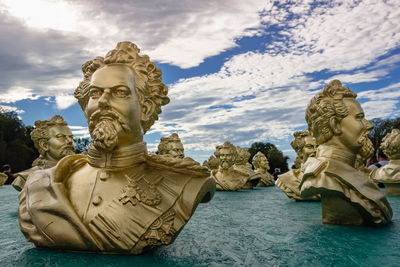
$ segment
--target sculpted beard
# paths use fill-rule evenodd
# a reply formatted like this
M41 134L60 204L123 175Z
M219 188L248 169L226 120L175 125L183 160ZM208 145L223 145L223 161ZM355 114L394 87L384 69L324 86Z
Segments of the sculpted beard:
M67 145L62 147L61 150L61 156L64 157L68 155L72 155L75 154L75 150L72 144L71 145Z
M127 132L131 131L128 125L122 118L119 114L114 111L110 110L99 110L94 112L90 118L89 125L89 129L91 136L93 140L93 144L97 149L108 152L114 149L118 142L118 133L122 131Z

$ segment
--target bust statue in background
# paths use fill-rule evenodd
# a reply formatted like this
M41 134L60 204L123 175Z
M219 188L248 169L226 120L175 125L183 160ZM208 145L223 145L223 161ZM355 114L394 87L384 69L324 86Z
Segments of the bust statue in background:
M4 185L6 182L8 178L7 174L5 174L1 172L0 173L0 186Z
M294 199L297 201L319 201L319 196L313 196L308 198L304 198L300 196L300 191L299 186L303 175L303 171L302 167L304 163L310 157L315 157L316 146L315 139L311 135L307 129L303 131L297 131L293 134L295 139L291 142L291 146L296 152L298 156L297 158L302 161L299 169L293 169L283 174L279 175L276 181L276 185L290 198Z
M212 157L211 155L207 161L206 159L203 163L203 166L207 167L210 171L218 169L219 165L219 159L215 157L212 154Z
M64 121L63 117L59 115L55 115L49 120L41 120L35 121L35 128L31 133L31 138L37 150L39 151L40 155L32 164L32 168L23 171L15 174L14 173L15 179L12 184L16 190L21 191L25 184L27 177L36 170L43 170L55 166L57 162L65 156L74 154L75 152L72 133L66 122Z
M233 165L236 159L237 154L236 149L230 142L225 142L224 144L216 147L216 151L215 155L219 158L219 162L220 162L218 170L213 170L212 175L216 182L216 189L223 191L236 191L243 188L249 177L247 173L234 169Z
M371 181L366 173L354 168L356 157L362 147L371 142L368 137L368 133L373 127L371 123L364 118L364 113L359 103L356 99L356 94L347 87L343 87L340 81L333 80L312 98L306 110L306 120L310 131L315 138L318 146L316 157L309 157L305 164L304 174L300 185L301 197L309 197L321 194L322 222L330 224L357 225L383 225L391 222L392 210L385 196L379 189L376 184Z
M162 137L158 146L158 150L160 155L167 156L174 158L178 158L183 159L184 157L184 149L178 134L174 133L167 137Z
M261 179L261 175L259 173L255 173L252 169L251 165L248 161L251 155L247 148L241 148L240 146L236 146L236 152L237 156L235 161L234 168L235 169L241 172L246 173L247 173L249 178L243 187L243 189L251 189L257 186L257 185Z
M252 159L252 163L254 167L254 172L260 175L261 175L261 179L257 185L262 187L269 186L274 186L275 183L273 175L271 175L268 171L270 168L268 160L264 154L262 152L258 151L254 156Z
M385 185L387 195L398 196L400 195L400 129L393 129L391 133L386 134L386 135L382 140L380 147L390 160L388 164L382 167L372 170L370 176L375 182L379 182Z
M161 72L148 57L139 55L139 50L135 44L128 42L122 42L104 58L99 57L82 65L84 79L75 91L75 95L87 119L90 133L93 140L86 155L74 155L63 158L54 168L33 172L20 194L19 219L21 230L27 239L41 248L108 253L140 254L145 250L172 243L192 215L199 203L210 201L215 191L215 182L210 176L208 170L195 161L187 161L148 153L143 138L144 133L149 130L161 111L161 106L168 103L167 88L161 81Z

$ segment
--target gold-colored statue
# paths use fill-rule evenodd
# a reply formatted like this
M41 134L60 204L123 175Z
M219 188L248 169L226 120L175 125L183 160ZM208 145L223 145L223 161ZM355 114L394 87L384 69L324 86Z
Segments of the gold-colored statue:
M254 156L252 159L252 163L254 167L254 172L261 175L261 179L257 185L258 186L262 187L269 186L274 186L275 184L274 177L268 171L270 168L268 160L264 154L262 152L258 151Z
M393 129L392 132L387 134L382 140L380 147L390 160L388 164L384 166L377 169L373 169L370 175L370 177L376 182L384 183L387 195L396 196L400 195L400 129Z
M59 160L68 155L71 155L75 153L72 133L70 129L67 125L62 116L56 115L49 120L42 120L35 121L35 128L31 133L31 138L36 148L39 151L40 155L32 164L32 168L23 171L15 174L14 173L15 179L12 184L16 190L21 191L25 184L27 177L35 171L49 168L55 166Z
M363 145L356 156L356 158L354 166L357 169L364 172L368 175L369 175L372 170L365 167L365 161L369 158L374 154L374 148L372 142L368 141L364 141Z
M0 186L4 185L8 178L9 177L5 174L1 172L0 173Z
M234 166L234 169L240 172L247 173L249 178L243 187L243 189L251 189L257 186L261 179L261 175L260 174L253 171L251 165L248 161L251 155L247 148L241 148L240 146L236 146L236 158Z
M301 160L301 164L299 169L293 169L283 174L279 175L277 181L276 179L276 184L289 198L293 198L297 201L319 201L319 196L313 196L309 198L305 198L300 196L300 191L299 187L303 174L304 169L302 169L303 164L310 157L314 157L315 155L316 147L315 138L312 137L308 130L303 131L297 131L293 134L295 139L291 143L291 145L298 155L297 158Z
M38 247L66 250L114 253L139 254L147 249L172 243L192 215L199 203L210 201L215 191L215 182L210 176L208 170L195 161L188 159L176 159L148 153L143 138L144 133L149 130L161 111L161 106L168 103L167 88L161 81L161 72L148 57L139 55L139 50L135 44L128 42L122 42L104 58L99 57L82 65L84 79L75 91L75 95L85 114L93 141L89 146L87 155L74 155L63 158L54 168L38 171L30 175L24 188L19 195L20 200L19 213L20 228L26 238Z
M158 150L160 155L168 156L170 157L183 159L184 157L184 149L178 134L174 133L167 137L162 137L159 145L158 146Z
M208 160L206 160L203 162L203 166L207 167L210 171L218 169L219 165L219 159L213 156L210 156Z
M321 194L322 218L322 223L352 225L383 225L391 221L392 213L390 205L385 196L369 178L367 174L354 168L356 156L362 147L371 142L367 136L373 125L364 118L364 113L359 103L356 99L356 94L347 87L343 87L340 81L333 80L312 98L306 110L306 120L310 131L316 139L318 147L316 157L309 157L306 163L303 178L300 184L301 197L309 197Z
M234 169L233 165L236 159L237 154L236 149L230 142L226 142L222 145L218 146L217 145L215 154L219 161L219 166L218 170L213 170L212 175L216 182L216 189L223 191L236 191L243 188L249 177L247 173Z

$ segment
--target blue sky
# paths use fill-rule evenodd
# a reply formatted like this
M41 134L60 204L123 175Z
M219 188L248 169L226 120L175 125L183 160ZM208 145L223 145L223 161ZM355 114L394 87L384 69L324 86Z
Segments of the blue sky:
M163 70L163 82L169 87L170 104L164 106L161 116L145 137L150 151L155 151L161 137L178 131L185 148L185 154L201 162L209 157L217 145L229 140L234 144L246 147L257 141L274 143L293 161L295 154L289 145L293 131L307 128L303 114L310 98L332 79L337 79L357 93L368 119L399 117L400 87L400 4L399 0L377 1L242 1L238 0L220 1L167 1L163 0L133 1L94 1L0 0L0 105L3 109L16 111L26 125L33 125L35 120L48 119L56 113L65 118L76 136L88 136L86 121L72 93L82 79L81 64L97 56L103 56L120 41L131 40Z

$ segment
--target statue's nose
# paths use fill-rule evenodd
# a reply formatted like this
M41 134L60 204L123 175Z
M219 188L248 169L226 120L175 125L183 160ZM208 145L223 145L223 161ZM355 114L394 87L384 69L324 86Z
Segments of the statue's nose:
M99 107L104 108L109 107L110 105L110 98L111 92L109 88L105 88L103 93L99 99L98 103Z

